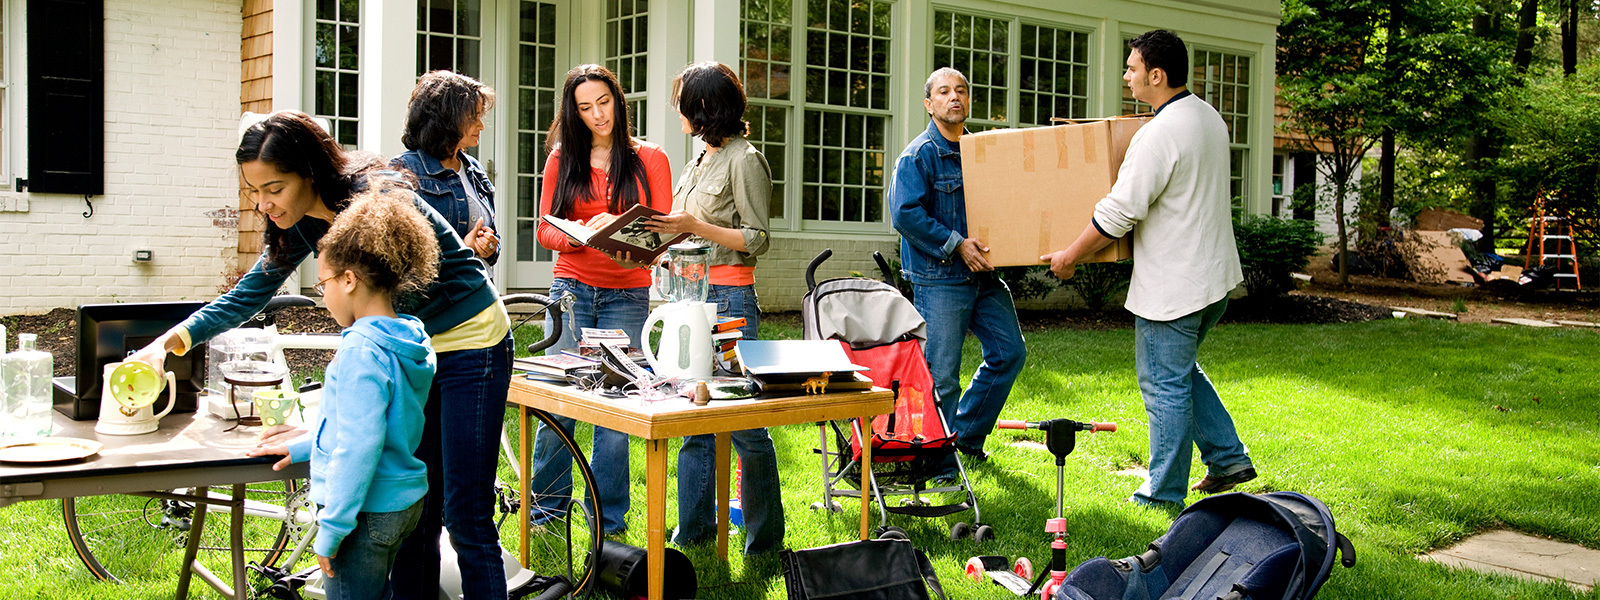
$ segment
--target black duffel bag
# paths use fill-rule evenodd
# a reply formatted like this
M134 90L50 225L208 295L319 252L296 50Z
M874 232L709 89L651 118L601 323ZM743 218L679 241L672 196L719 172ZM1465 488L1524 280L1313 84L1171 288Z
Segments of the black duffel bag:
M784 550L780 555L789 600L929 600L928 588L941 600L946 597L929 560L907 540L882 539L843 543L796 551Z

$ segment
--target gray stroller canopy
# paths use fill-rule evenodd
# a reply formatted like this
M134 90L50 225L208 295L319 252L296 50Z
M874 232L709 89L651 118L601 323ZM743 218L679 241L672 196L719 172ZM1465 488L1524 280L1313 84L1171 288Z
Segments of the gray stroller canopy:
M864 348L893 343L908 335L926 340L926 323L909 300L902 296L896 287L880 281L862 278L841 278L823 282L808 294L806 310L810 315L807 339L840 339L857 348Z

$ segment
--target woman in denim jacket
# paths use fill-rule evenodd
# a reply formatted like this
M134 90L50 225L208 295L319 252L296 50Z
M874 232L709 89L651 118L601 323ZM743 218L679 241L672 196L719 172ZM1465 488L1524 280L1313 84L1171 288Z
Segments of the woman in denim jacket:
M614 73L602 66L592 64L577 66L568 73L548 139L550 154L545 164L541 198L541 213L585 223L591 228L600 229L634 205L641 203L666 213L672 207L670 160L659 146L631 137L627 105ZM552 225L540 220L537 233L541 246L559 253L549 296L570 293L576 298L561 339L545 352L552 355L577 347L579 328L621 329L638 345L643 345L643 327L649 312L650 273L620 256L614 258L590 247L575 243ZM630 507L628 434L596 426L591 457L606 535L617 535L626 529L625 517ZM533 514L536 523L559 515L565 509L555 499L571 496L571 456L555 432L540 424L536 434L531 489L548 492ZM556 417L570 435L574 424L571 418ZM553 325L547 316L546 331Z
M425 74L419 81L410 98L406 125L401 141L408 150L393 159L392 166L411 172L418 179L418 193L448 221L467 245L491 267L498 262L500 241L495 223L494 188L481 164L465 150L477 146L484 126L483 117L494 104L495 95L492 89L473 78L441 69Z
M686 232L711 245L710 301L718 304L719 317L744 317L743 339L757 339L760 315L753 284L756 257L768 250L768 209L772 189L770 168L763 155L744 138L746 99L741 82L731 68L713 61L688 65L675 80L672 99L682 121L683 132L700 137L708 146L681 176L674 194L674 213L654 219L651 229L668 235ZM731 438L742 464L741 502L746 528L745 554L760 554L783 549L784 519L774 445L766 427L733 432ZM707 540L714 532L714 435L695 435L686 439L678 457L679 526L672 540L681 545Z
M429 488L421 523L403 543L391 574L397 597L438 597L440 509L450 531L468 598L506 598L506 590L497 531L493 522L493 491L499 434L509 384L511 351L510 320L483 265L443 216L415 194L408 194L431 226L441 249L438 276L424 292L398 298L395 310L420 318L437 354L437 369L424 410L423 438L416 455L427 467ZM250 198L267 220L263 255L232 289L132 356L160 368L167 351L182 353L258 313L323 237L354 194L369 186L403 186L400 178L367 173L369 166L347 151L304 113L281 111L246 129L235 157Z

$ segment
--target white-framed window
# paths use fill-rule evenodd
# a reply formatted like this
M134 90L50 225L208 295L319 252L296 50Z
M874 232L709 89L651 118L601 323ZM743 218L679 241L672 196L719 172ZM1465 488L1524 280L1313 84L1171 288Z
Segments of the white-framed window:
M648 0L608 0L606 4L605 31L605 66L615 73L623 90L633 128L631 135L642 138L647 126L648 111L646 105L648 88L647 63L648 37Z
M480 72L483 38L482 25L482 10L480 0L418 0L418 17L416 71L418 76L434 70L449 70L478 79L482 79Z
M1090 33L1051 25L1026 22L1016 18L989 16L946 10L935 10L932 36L934 68L949 66L961 71L968 78L972 104L967 128L975 132L993 128L1049 125L1054 117L1083 118L1088 116L1089 89ZM1015 85L1010 84L1012 64L1017 68Z
M10 164L11 159L9 139L12 127L12 121L10 95L12 71L7 67L11 56L8 45L12 40L7 29L11 22L9 7L10 3L0 0L0 190L12 190L14 184L10 175L11 171Z
M1292 195L1292 183L1290 179L1292 175L1290 155L1281 153L1274 153L1272 159L1272 193L1271 214L1275 217L1283 217L1285 212L1292 211L1291 201Z
M892 2L879 0L821 1L745 0L741 2L741 66L749 104L745 119L751 123L749 141L764 153L773 169L774 189L771 214L774 228L832 231L883 232L885 223L886 162L892 158L885 146L889 118Z
M1230 194L1235 207L1249 206L1247 186L1249 158L1249 130L1251 57L1242 55L1208 50L1193 50L1191 59L1192 71L1188 88L1215 108L1228 126L1231 164L1230 171Z
M769 219L774 223L786 223L786 208L788 172L789 119L793 102L791 91L793 64L794 8L789 0L743 0L741 4L741 78L744 82L748 103L745 119L750 125L749 142L766 157L772 171L773 189L769 209Z
M516 261L553 261L554 253L538 244L536 231L540 215L540 195L542 188L542 173L547 155L545 148L548 129L558 109L556 98L563 84L557 69L557 6L549 1L520 0L518 10L516 84L518 107L516 134L516 191L515 218L517 230Z
M1135 98L1127 81L1123 80L1121 86L1122 98L1121 107L1121 114L1128 115L1150 113L1154 111L1154 107ZM1132 48L1129 43L1134 37L1124 37L1122 45L1122 61L1119 71L1119 77L1126 72L1126 61L1131 56Z
M355 148L358 142L360 117L359 78L360 0L316 0L312 16L313 28L311 60L313 73L313 115L328 120L335 139L347 148Z

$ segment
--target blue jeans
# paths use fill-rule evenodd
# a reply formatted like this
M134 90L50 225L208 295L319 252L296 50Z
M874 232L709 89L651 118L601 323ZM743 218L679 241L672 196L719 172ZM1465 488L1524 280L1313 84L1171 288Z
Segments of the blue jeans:
M785 524L775 446L766 427L731 432L731 442L742 464L740 496L746 531L745 554L761 554L782 549ZM672 538L673 543L684 545L702 542L714 536L716 499L715 435L696 435L685 438L679 453L677 474L679 507L678 526ZM745 317L747 323L741 330L743 339L758 339L760 313L753 286L727 286L713 285L707 301L717 303L719 317Z
M1245 447L1238 437L1234 424L1211 382L1196 361L1200 342L1226 311L1227 301L1225 297L1199 311L1171 321L1153 321L1135 316L1135 341L1137 376L1148 416L1151 457L1149 464L1150 479L1133 494L1131 500L1147 504L1161 502L1182 504L1186 496L1192 454L1191 442L1199 447L1202 461L1214 476L1232 475L1252 466Z
M440 540L441 527L448 530L461 576L465 599L506 599L507 593L498 534L493 518L498 447L509 383L512 341L510 337L489 348L438 353L437 370L424 412L426 420L421 444L415 454L428 468L429 491L420 523L402 544L391 578L397 597L436 600L439 592Z
M327 600L384 600L393 596L389 575L402 541L416 526L424 510L425 498L406 509L390 512L362 512L358 514L355 529L347 535L330 561L330 567L336 576L324 580Z
M914 285L914 305L927 323L928 338L924 350L941 404L941 414L951 430L957 434L957 446L979 452L996 423L1013 385L1023 368L1027 353L1011 295L1005 283L991 274L976 274L970 282L950 285ZM979 341L983 359L964 395L960 386L960 369L965 336L969 329Z
M577 346L580 327L624 330L637 346L643 343L641 333L649 311L648 287L615 289L590 286L569 278L557 278L551 286L549 296L554 297L563 292L572 292L576 300L563 323L562 338L545 353L551 355ZM625 517L630 508L629 435L606 428L595 427L590 463L596 482L595 494L602 507L604 533L623 532L627 526ZM534 521L565 514L565 499L571 496L572 484L571 455L556 433L540 422L535 437L531 486L534 493L547 495L534 503ZM575 422L571 418L556 416L556 420L571 436ZM545 322L546 332L554 325L547 315Z

